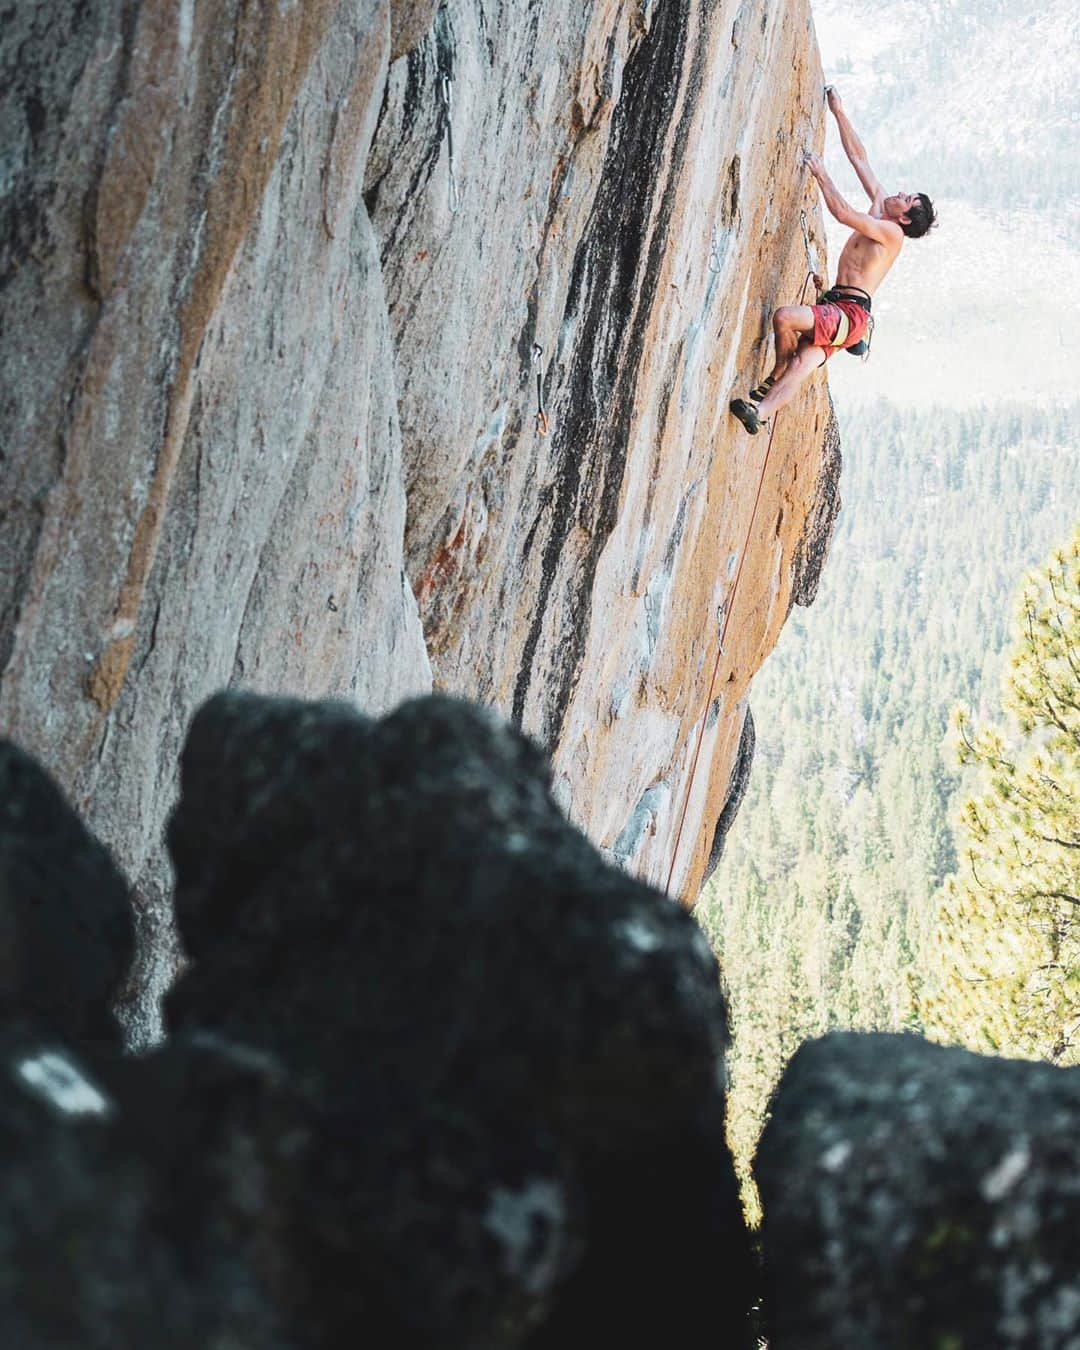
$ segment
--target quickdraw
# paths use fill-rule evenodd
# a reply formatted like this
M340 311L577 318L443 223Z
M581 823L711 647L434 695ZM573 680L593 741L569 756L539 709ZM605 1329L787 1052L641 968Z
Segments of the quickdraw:
M541 436L547 436L549 432L549 423L543 402L543 347L539 344L534 342L532 348L532 354L536 369L537 409L534 419L534 426L537 433Z
M451 214L456 214L461 205L461 197L455 173L452 113L453 88L451 78L443 75L441 85L442 97L446 112L446 136L448 159L448 203Z
M719 232L715 222L712 229L710 249L707 261L708 270L715 274L722 270L722 263L720 255Z

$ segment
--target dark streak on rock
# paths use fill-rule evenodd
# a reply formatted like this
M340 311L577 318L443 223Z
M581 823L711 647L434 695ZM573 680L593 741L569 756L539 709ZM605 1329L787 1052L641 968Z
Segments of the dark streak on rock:
M448 126L448 109L442 95L442 78L453 79L456 49L451 22L445 6L439 10L432 31L432 41L421 44L407 54L406 81L402 107L402 124L395 140L400 148L414 135L428 137L424 151L418 156L406 189L399 197L392 223L384 232L380 250L380 261L383 268L387 267L442 154ZM400 157L399 152L387 152L383 169L364 191L364 202L370 218L375 219L382 185ZM434 100L434 111L417 129L417 123L426 100ZM375 139L384 120L387 96L385 92ZM434 65L429 59L434 52Z
M702 887L708 882L723 856L726 838L740 807L748 786L756 742L755 728L751 710L747 704L738 749L729 781L725 804L717 821L709 856L702 879Z
M9 10L0 13L4 42L0 44L0 126L7 135L23 114L31 138L26 159L20 165L17 146L7 147L14 158L14 188L0 199L0 301L16 273L27 263L42 263L51 251L48 216L58 186L52 170L61 156L72 97L94 46L95 34L120 27L123 54L100 134L82 210L85 246L83 281L92 300L71 352L69 394L47 463L38 463L24 480L19 456L12 458L8 479L6 458L0 458L0 523L3 527L0 565L0 674L5 671L11 658L44 522L43 502L61 474L67 457L67 434L86 356L101 313L94 264L93 216L114 111L128 90L131 40L136 10L133 0L114 5L119 17L115 21L105 5L92 9L83 3L43 6L35 17L23 16L22 23L33 31L16 46L10 31L14 21ZM17 393L0 403L0 445L9 442L20 411ZM0 308L0 342L19 342L15 315Z
M523 558L527 558L531 551L539 528L545 514L550 507L553 495L553 488L549 485L544 488L540 494L536 514L525 539L522 551Z
M402 106L402 120L401 135L402 139L411 136L423 98L425 81L424 77L426 61L420 48L415 48L407 54L406 81ZM386 105L384 93L384 109Z
M141 674L156 646L160 618L162 607L162 600L160 594L156 602L148 641L145 650L142 654L137 667L136 674Z
M478 33L486 48L490 67L494 69L495 61L495 46L488 27L487 18L483 3L480 3L477 8L478 20Z
M788 612L794 603L806 608L813 603L828 554L836 519L841 508L840 485L842 462L838 423L830 396L821 467L814 488L814 495L802 533L794 552L792 589Z
M668 539L663 562L663 568L669 574L673 573L677 550L682 541L685 531L687 510L690 499L696 489L696 483L685 492L680 500L675 522Z
M68 3L17 17L5 7L0 17L4 40L0 53L0 123L4 133L7 168L13 181L0 200L0 290L20 267L48 248L48 213L58 185L50 170L58 157L71 100L93 46L92 24L81 5ZM17 134L25 129L26 141Z
M533 729L544 744L554 744L579 675L589 629L593 580L601 553L615 523L638 376L696 98L700 88L707 41L695 42L689 72L684 73L689 37L690 0L674 0L659 10L651 29L627 62L620 101L613 114L611 137L593 211L574 259L566 310L567 317L577 317L578 337L568 380L562 390L553 446L555 469L554 529L546 542L534 620L525 644L511 708L514 722L521 726L534 671L535 657L564 548L575 526L585 530L590 542L573 587L574 602L561 619L562 668L556 684L548 690L540 721ZM684 87L684 106L669 155L664 147Z
M721 218L725 227L730 227L734 224L739 205L740 193L740 156L736 153L732 158L729 164L727 181L721 207Z
M654 451L641 529L642 538L646 535L650 526L656 490L659 480L660 458L676 380L685 344L681 338L672 353L661 394L657 431L654 443ZM631 589L636 591L640 583L642 555L639 551L631 582Z

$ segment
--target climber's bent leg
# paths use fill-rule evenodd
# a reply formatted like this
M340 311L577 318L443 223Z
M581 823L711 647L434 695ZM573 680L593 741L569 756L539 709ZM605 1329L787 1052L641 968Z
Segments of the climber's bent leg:
M758 409L759 418L765 420L788 403L808 377L828 359L824 348L812 346L804 340L799 344L784 373L761 402Z
M773 370L765 383L772 385L781 378L795 354L801 337L814 332L814 309L808 305L789 305L778 308L773 315L773 324L775 353Z

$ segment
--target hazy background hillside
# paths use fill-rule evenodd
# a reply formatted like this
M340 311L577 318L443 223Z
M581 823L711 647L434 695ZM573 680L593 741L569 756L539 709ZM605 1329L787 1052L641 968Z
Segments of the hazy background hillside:
M827 77L837 84L878 173L890 190L926 190L939 206L940 229L908 245L875 304L878 326L868 364L840 355L828 366L844 451L843 510L816 604L792 617L750 695L759 740L750 789L699 913L722 959L736 1022L730 1133L742 1168L748 1165L771 1091L787 1059L804 1038L833 1027L915 1028L936 922L936 892L957 864L952 821L962 780L947 737L949 707L962 700L984 717L998 715L1002 671L1020 576L1067 538L1080 514L1080 388L1076 376L1080 343L1068 304L1080 290L1080 47L1075 6L972 0L928 4L817 0L815 15ZM827 165L852 202L866 200L831 130ZM832 232L829 254L834 261L845 232Z
M907 405L942 399L955 406L990 398L1059 399L1076 393L1080 332L1063 305L1080 293L1080 9L1068 0L958 0L954 3L887 3L883 0L817 0L813 10L827 78L840 87L849 116L867 144L873 166L889 190L926 190L939 207L940 229L906 248L876 307L875 359L862 369L851 359L831 373L834 393L844 403L884 396ZM827 164L851 202L866 200L843 155L830 118ZM844 232L832 230L829 251L834 259Z

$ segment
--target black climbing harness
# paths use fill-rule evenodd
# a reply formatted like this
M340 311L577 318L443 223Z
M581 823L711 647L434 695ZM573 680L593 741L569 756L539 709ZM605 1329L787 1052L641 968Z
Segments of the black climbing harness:
M869 293L859 287L838 284L823 292L817 303L833 303L840 301L855 303L869 313L871 309L871 298Z

